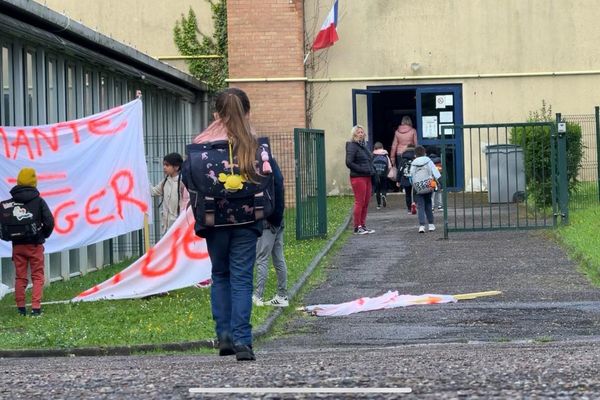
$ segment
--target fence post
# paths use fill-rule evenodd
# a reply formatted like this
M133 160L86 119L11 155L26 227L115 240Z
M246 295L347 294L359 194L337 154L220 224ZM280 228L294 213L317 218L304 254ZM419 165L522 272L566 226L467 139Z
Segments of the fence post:
M567 165L566 136L566 124L561 121L561 113L556 113L557 145L558 175L558 199L562 225L566 225L568 222L568 188Z
M598 199L600 203L600 107L596 105L595 110L595 122L596 138L597 160L596 158L597 172L597 181Z
M443 238L447 241L449 237L448 232L448 196L447 183L448 181L446 177L448 169L447 170L446 147L445 141L446 131L446 127L442 127L441 143L441 147L440 154L442 165L442 203L444 207L443 210L443 230L444 228ZM451 128L454 129L454 127Z

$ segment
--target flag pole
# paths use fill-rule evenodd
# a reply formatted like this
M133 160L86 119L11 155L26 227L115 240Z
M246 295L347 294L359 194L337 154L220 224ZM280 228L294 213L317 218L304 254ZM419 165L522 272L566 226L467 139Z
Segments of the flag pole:
M303 61L303 65L305 65L307 60L309 56L312 51L312 48L305 56Z
M145 252L147 252L150 248L150 242L149 221L149 217L147 213L144 214L143 225L144 247ZM142 92L139 88L137 91L136 89L136 98L140 99L141 101L142 96Z

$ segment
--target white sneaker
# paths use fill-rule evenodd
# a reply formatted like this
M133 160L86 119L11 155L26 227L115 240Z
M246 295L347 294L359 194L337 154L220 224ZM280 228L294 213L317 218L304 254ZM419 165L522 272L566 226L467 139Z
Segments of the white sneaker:
M363 229L368 233L366 234L370 234L375 233L375 230L367 228L366 226L363 226Z
M287 297L283 297L275 294L274 298L269 301L268 301L263 304L278 307L285 307L289 306L289 302Z
M260 298L254 294L252 296L252 301L255 306L257 306L261 307L265 305L265 302Z
M417 232L421 233L425 233L425 228L422 224L419 228L419 231Z
M429 224L428 229L430 232L433 231L435 231L436 228L435 228L434 224Z

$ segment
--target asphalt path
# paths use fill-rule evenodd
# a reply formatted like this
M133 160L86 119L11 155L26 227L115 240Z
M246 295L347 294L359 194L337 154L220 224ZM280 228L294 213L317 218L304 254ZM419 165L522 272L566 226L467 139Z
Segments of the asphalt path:
M396 290L403 294L456 294L494 290L501 290L503 295L447 304L418 306L361 313L342 317L312 317L297 312L274 337L256 344L257 362L240 364L234 358L212 355L145 355L122 357L16 358L0 359L0 397L5 398L100 398L105 399L136 398L436 398L452 399L465 398L600 398L600 342L600 290L591 286L561 248L543 231L506 231L451 234L449 240L444 240L440 220L434 233L418 234L416 217L406 214L401 206L402 196L390 196L389 207L379 210L371 209L367 223L377 233L361 236L353 235L341 249L328 268L326 281L301 299L302 304L337 303ZM189 388L286 388L297 393L238 393L230 394L190 393ZM411 394L380 393L384 388L395 390L410 389ZM348 393L327 393L333 387ZM318 387L321 393L301 393ZM371 393L355 393L367 387Z

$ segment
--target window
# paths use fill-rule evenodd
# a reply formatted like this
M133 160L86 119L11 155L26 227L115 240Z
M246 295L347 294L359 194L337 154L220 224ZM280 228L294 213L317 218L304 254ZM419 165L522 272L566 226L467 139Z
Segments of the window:
M92 97L93 93L92 80L92 72L87 69L84 73L83 82L84 86L83 91L84 115L88 116L93 114L93 104Z
M77 118L76 109L76 101L75 78L75 66L67 64L65 80L66 82L66 114L67 120L73 120Z
M2 46L2 50L0 56L0 66L2 71L0 77L0 83L2 90L2 97L0 105L0 125L12 125L11 110L11 71L11 64L12 60L9 48Z
M46 86L47 99L46 103L47 107L47 123L54 123L58 122L58 100L57 81L57 77L56 60L52 58L48 58L46 68Z
M25 125L32 125L37 124L38 120L37 111L37 93L36 70L36 56L33 50L26 50L25 57L25 89L26 93L25 100Z

